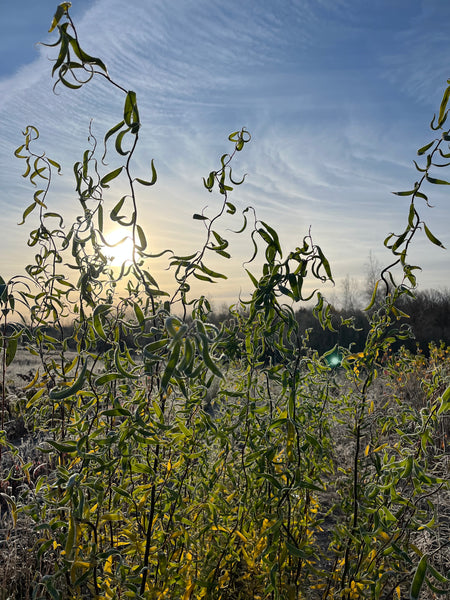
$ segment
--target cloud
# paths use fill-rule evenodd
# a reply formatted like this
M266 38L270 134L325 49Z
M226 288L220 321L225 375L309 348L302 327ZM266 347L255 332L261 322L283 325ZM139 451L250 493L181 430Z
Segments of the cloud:
M436 104L440 101L445 82L450 76L450 70L444 57L448 56L450 49L450 40L448 34L448 24L450 17L450 4L437 0L431 0L427 2L421 1L407 27L396 33L395 43L389 50L384 49L381 55L381 64L384 69L384 76L405 93L415 102L420 102L436 110Z
M443 39L444 19L435 24L439 3L401 2L400 9L387 1L364 7L355 0L337 2L304 0L276 4L268 0L223 3L207 0L175 0L171 2L139 0L125 6L122 0L99 0L86 6L76 21L81 44L89 54L103 58L114 81L137 92L142 122L141 145L134 168L137 176L147 177L151 158L155 158L159 176L158 187L141 193L143 217L158 247L176 243L183 248L192 248L199 238L198 223L190 221L192 214L221 201L203 189L202 178L219 165L220 156L231 149L226 135L246 125L254 139L235 159L236 176L248 172L246 183L233 191L232 198L241 210L250 204L281 233L286 248L299 243L311 224L315 241L323 246L341 276L359 273L370 249L379 247L385 234L403 226L408 205L389 193L394 190L407 189L416 176L411 162L417 148L427 142L431 91L443 73L437 59L449 44ZM11 154L21 142L20 130L30 122L42 130L38 147L63 164L64 174L51 198L72 216L78 207L71 177L72 165L88 146L89 121L100 144L105 131L122 119L124 97L101 79L76 92L59 87L55 97L50 78L52 49L41 47L38 59L0 82L0 125L4 141L0 153L0 166L4 175L3 213L8 224L3 243L19 252L13 226L29 201L30 191L20 177L22 166ZM242 280L237 268L224 293L228 298ZM236 240L238 266L245 259L248 246ZM447 208L439 206L441 224L450 216Z

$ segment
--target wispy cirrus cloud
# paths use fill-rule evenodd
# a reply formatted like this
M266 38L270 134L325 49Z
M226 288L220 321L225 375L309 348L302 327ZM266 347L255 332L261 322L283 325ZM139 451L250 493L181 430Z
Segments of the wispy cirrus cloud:
M88 53L102 57L115 81L137 92L142 120L142 144L136 167L142 177L154 157L159 171L158 188L150 194L142 191L143 218L157 247L170 247L175 242L182 248L192 248L198 238L198 223L187 226L192 214L217 201L203 189L201 178L217 165L220 155L230 147L226 139L229 132L246 125L254 139L236 159L236 173L248 172L247 182L232 193L239 208L254 205L260 217L278 228L286 246L298 244L311 225L315 239L329 255L338 279L348 273L358 276L370 250L380 247L385 234L402 226L407 206L389 192L407 188L415 176L410 164L416 149L427 141L430 103L443 70L436 57L449 45L444 38L445 20L435 20L440 10L450 11L441 1L383 2L363 6L357 0L329 1L300 0L279 4L267 0L221 3L215 0L175 0L171 2L139 0L127 5L121 0L82 1L76 21L81 43ZM20 142L20 129L32 122L42 131L40 146L64 164L65 177L59 180L53 200L73 215L77 204L70 175L71 167L87 146L90 117L94 116L92 131L100 141L106 130L121 119L123 98L112 94L104 81L93 82L81 90L71 91L59 87L55 97L50 79L52 48L41 47L35 61L0 80L0 126L4 140L0 152L4 197L1 201L6 231L2 244L21 256L14 227L28 201L29 192L20 178L21 166L11 155ZM423 280L426 285L438 285L442 265L436 257L437 249L424 251L424 260L431 266ZM228 299L243 282L236 268L222 292ZM239 266L251 250L245 242L236 242ZM438 227L450 216L448 206L441 207ZM36 32L37 39L55 39L44 32ZM16 261L7 268L20 269Z

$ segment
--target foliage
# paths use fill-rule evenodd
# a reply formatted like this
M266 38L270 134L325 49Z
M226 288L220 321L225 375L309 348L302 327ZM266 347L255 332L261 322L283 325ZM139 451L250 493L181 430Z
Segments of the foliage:
M146 235L139 221L139 193L157 183L157 171L152 160L146 178L136 177L134 162L141 126L136 93L114 82L102 60L82 51L67 1L57 9L51 28L59 33L53 72L57 84L76 89L101 76L124 97L123 116L103 135L104 155L98 158L98 142L91 128L88 147L73 167L80 214L66 231L63 215L49 208L53 176L61 170L58 162L35 149L39 134L34 126L27 127L16 155L26 163L24 175L37 190L23 214L23 224L38 212L38 222L27 243L36 253L26 276L0 282L3 323L3 413L5 408L5 372L14 357L20 335L42 364L28 385L25 413L29 427L46 436L41 446L46 468L19 463L26 486L20 493L1 493L15 522L18 515L32 521L38 538L36 557L54 568L35 575L32 598L167 598L256 599L417 597L427 584L434 593L446 594L450 583L444 565L443 521L437 507L447 488L443 467L447 446L445 424L450 398L448 369L436 369L424 388L424 405L404 404L398 396L398 382L418 360L407 353L389 358L392 343L408 338L408 329L399 324L399 299L415 287L414 267L407 263L407 249L422 226L431 242L440 244L421 220L415 204L424 182L443 184L428 173L441 151L441 140L425 146L418 154L429 152L423 177L410 193L411 203L406 232L386 239L396 261L380 274L387 291L383 303L372 313L363 351L355 353L340 345L321 356L310 349L291 304L314 299L314 313L322 327L333 331L332 310L319 290L305 297L303 286L308 277L319 283L333 280L329 262L308 231L300 245L283 257L278 233L247 207L240 216L229 194L246 179L234 177L232 163L251 138L244 128L229 135L232 148L202 182L209 192L219 192L216 214L197 213L193 218L205 226L202 247L187 256L165 251L175 286L171 291L159 288ZM254 290L251 297L230 308L229 318L218 327L209 320L210 306L205 296L191 297L192 279L210 283L226 276L207 265L211 256L230 257L229 244L219 229L224 213L239 219L238 232L249 232L254 250L249 264L262 253L263 264L260 275L247 271ZM118 181L128 189L108 214L132 241L132 257L116 274L107 257L105 190ZM380 368L395 387L380 392ZM435 128L443 127L446 115L447 92ZM112 153L119 165L108 171L103 160ZM401 265L403 280L397 286L391 268ZM420 542L423 531L433 539L429 550ZM21 313L22 326L7 327ZM4 453L15 453L3 436ZM74 320L70 334L64 324L67 318Z

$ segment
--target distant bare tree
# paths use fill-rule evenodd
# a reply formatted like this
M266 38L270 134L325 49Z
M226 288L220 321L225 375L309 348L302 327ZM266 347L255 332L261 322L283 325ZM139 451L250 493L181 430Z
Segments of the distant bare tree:
M370 302L376 284L379 279L382 268L381 264L371 250L370 250L367 261L364 265L365 275L364 287L362 293L363 300L366 305ZM382 299L383 291L379 286L374 305L375 309L379 305Z
M347 274L345 278L341 284L341 288L340 301L343 312L354 312L360 308L359 295L359 287L358 282Z

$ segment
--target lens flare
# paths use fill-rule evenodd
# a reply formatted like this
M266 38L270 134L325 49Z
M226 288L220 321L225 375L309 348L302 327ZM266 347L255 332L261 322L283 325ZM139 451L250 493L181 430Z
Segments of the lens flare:
M111 266L120 266L124 263L130 263L133 259L133 242L131 238L124 229L116 229L105 236L108 245L105 248L104 253L109 259Z

